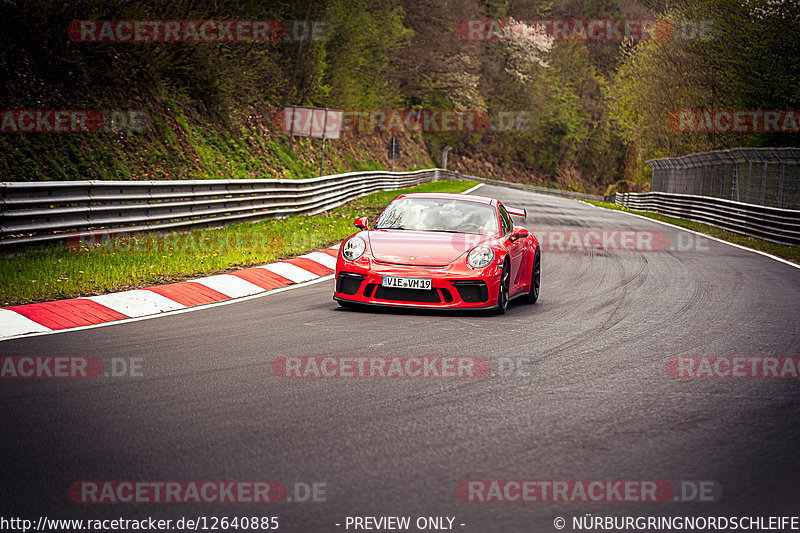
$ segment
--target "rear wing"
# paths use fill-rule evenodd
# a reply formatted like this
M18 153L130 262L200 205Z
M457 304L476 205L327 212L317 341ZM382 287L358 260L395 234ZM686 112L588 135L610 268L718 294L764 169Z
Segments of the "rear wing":
M526 209L522 208L522 209L507 207L509 206L504 206L506 207L506 211L511 215L522 217L524 219L528 218L527 217L527 213Z

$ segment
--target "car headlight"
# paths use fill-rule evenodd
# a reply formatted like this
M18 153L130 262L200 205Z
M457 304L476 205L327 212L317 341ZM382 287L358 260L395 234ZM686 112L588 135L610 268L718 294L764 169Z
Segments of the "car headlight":
M366 248L365 242L362 238L355 236L346 241L342 246L342 254L344 258L352 262L362 256Z
M488 266L493 260L495 255L494 250L489 246L483 244L472 249L467 256L467 262L470 267L478 269Z

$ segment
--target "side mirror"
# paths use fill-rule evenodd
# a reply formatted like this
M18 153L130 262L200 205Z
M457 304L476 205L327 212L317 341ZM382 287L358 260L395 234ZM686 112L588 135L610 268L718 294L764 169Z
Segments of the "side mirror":
M360 228L358 229L366 230L368 226L368 218L366 217L358 217L354 222L355 227Z
M528 237L529 233L526 228L522 227L517 227L515 226L510 236L511 240L514 241L519 240L517 239Z
M508 207L506 205L506 208L507 212L511 215L522 217L524 219L528 218L527 217L527 211L525 208L521 209L514 208Z

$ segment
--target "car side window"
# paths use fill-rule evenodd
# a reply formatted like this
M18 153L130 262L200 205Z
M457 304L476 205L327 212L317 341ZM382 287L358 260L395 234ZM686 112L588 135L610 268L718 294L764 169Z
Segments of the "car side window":
M513 222L510 216L505 208L502 204L499 204L499 211L501 216L501 220L503 232L503 235L507 235L512 231L513 227Z

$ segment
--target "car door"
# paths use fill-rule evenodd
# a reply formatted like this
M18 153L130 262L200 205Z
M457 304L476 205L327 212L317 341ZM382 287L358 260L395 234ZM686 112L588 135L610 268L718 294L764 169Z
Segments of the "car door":
M511 275L510 292L512 293L518 288L525 283L524 276L522 276L522 260L524 256L525 246L525 239L518 239L512 242L511 235L514 226L511 217L503 205L499 203L498 207L506 246L509 252L511 263Z

